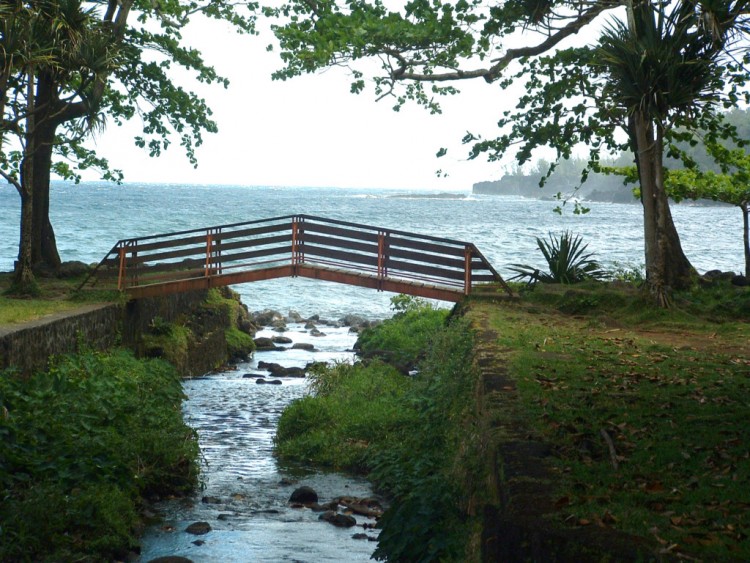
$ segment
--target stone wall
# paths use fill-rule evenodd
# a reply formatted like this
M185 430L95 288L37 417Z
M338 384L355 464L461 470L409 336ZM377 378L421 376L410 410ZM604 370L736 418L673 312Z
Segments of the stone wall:
M12 366L24 373L45 369L50 356L76 352L79 341L94 349L101 350L113 346L118 340L123 317L122 305L114 304L84 306L74 311L59 313L25 323L0 327L0 370Z
M77 309L52 315L33 321L0 327L0 370L12 366L25 374L46 368L50 356L76 352L79 342L92 349L103 350L120 343L133 350L137 356L152 355L142 348L142 337L155 322L176 322L189 325L193 334L185 358L175 364L182 376L199 376L223 364L229 359L224 330L231 325L230 319L219 311L213 311L202 308L208 293L202 290L156 298L133 300L125 304L87 305Z

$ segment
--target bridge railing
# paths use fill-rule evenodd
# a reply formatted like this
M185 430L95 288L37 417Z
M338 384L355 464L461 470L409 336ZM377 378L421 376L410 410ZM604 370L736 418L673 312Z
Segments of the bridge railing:
M167 284L207 278L215 279L225 277L236 283L286 275L320 277L320 270L326 270L325 279L347 282L352 272L378 281L397 280L409 283L429 284L468 295L475 283L499 282L510 292L501 277L473 244L449 239L305 215L291 215L268 219L120 240L97 267L89 282L111 285L116 281L119 290L131 290L157 284Z

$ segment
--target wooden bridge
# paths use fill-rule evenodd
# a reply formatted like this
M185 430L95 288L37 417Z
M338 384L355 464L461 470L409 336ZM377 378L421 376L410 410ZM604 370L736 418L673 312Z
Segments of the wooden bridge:
M80 287L115 287L135 298L146 297L277 278L298 276L447 301L458 301L478 284L499 283L509 294L513 294L503 279L473 244L442 238L305 215L295 215L129 239L119 240Z

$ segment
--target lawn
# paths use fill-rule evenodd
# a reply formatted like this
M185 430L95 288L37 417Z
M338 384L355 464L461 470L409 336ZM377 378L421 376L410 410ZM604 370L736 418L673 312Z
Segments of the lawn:
M555 504L559 525L613 528L655 540L665 553L693 555L705 560L750 560L750 413L750 328L748 310L750 290L728 286L675 295L675 306L667 311L648 306L648 298L635 289L594 284L579 289L568 286L540 286L516 302L474 301L471 314L480 319L496 333L496 355L507 365L530 428L552 448L551 467L557 486Z

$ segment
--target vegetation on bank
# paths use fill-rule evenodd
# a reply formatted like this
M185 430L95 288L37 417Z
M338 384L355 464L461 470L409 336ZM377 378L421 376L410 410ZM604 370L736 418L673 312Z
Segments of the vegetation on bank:
M227 358L220 359L222 364L226 359L245 358L255 350L255 344L252 336L240 329L240 324L248 321L248 315L237 294L228 288L214 288L209 290L206 299L197 312L169 322L157 316L151 322L147 332L142 335L142 343L145 356L162 357L177 367L181 374L190 374L190 351L207 333L218 329L223 330L227 349Z
M196 435L182 420L181 405L183 395L179 377L172 366L161 360L137 360L128 352L118 350L105 354L88 351L52 360L50 370L22 379L8 369L0 374L0 545L0 561L96 561L124 559L128 551L137 545L141 523L140 508L144 498L184 493L196 486L198 450Z
M281 417L276 445L279 457L363 472L391 497L376 553L380 559L419 561L470 561L479 559L480 520L474 515L497 492L487 489L493 465L487 449L502 443L503 433L487 429L522 424L528 433L551 446L550 468L554 479L553 518L559 528L603 527L641 536L666 554L709 560L749 560L750 455L745 438L750 405L750 290L717 280L710 285L675 294L672 310L654 308L648 294L634 284L622 282L588 282L574 286L538 283L532 290L524 285L521 299L495 301L491 295L471 298L464 316L434 323L414 376L406 376L380 360L339 365L314 373L311 395L292 404ZM479 417L476 402L481 389L473 363L475 338L491 339L482 346L517 389L519 409L512 413L485 397ZM431 310L418 309L397 316L361 336L360 348L383 347L388 333L400 335L388 340L408 348L410 315L432 315Z
M317 370L312 376L312 394L291 404L282 415L276 438L276 452L282 459L311 462L338 469L365 472L376 485L392 497L392 506L383 518L376 558L407 561L462 560L466 537L471 535L471 521L466 518L466 484L476 480L470 473L482 470L471 450L473 444L465 439L474 426L473 395L477 376L471 365L472 335L463 319L454 319L446 325L447 311L434 309L417 300L397 298L395 304L404 306L393 318L364 332L358 343L363 351L380 350L385 344L393 344L398 351L394 356L399 362L419 359L417 375L407 376L380 360L337 365Z

